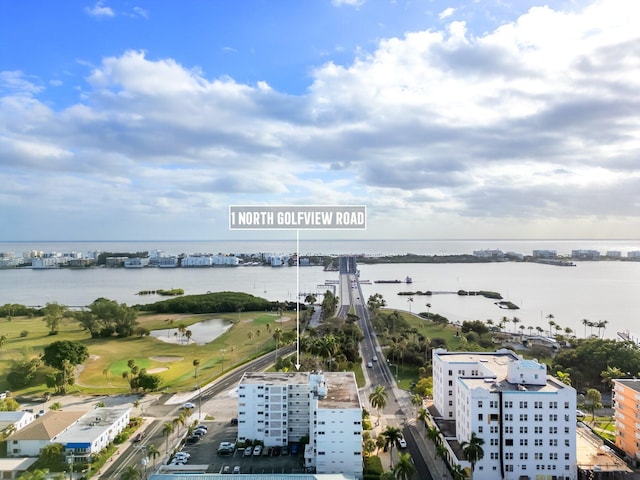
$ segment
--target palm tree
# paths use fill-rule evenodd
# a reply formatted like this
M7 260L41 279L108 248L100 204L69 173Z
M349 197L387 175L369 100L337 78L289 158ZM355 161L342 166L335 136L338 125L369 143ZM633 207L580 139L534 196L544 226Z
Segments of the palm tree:
M413 406L417 408L422 406L423 404L423 398L422 396L418 394L415 394L411 396L411 402ZM416 414L417 416L417 412L416 410Z
M420 407L417 414L417 420L420 421L426 428L426 422L429 416L428 410L424 407Z
M387 393L385 387L381 385L379 385L373 388L375 389L369 394L369 401L372 407L378 411L378 423L380 419L380 411L386 407L387 403Z
M570 373L566 372L565 372L560 371L556 372L556 377L563 383L567 385L571 385Z
M430 309L432 305L429 303L428 302L425 306L427 307L427 319L430 319Z
M253 338L254 334L252 331L249 331L247 334L247 335L249 342L251 342Z
M604 321L599 321L596 325L598 329L599 333L599 337L602 338L604 337L604 331L606 328L606 326L609 322L606 320L602 320ZM600 330L602 330L602 331L600 334Z
M332 365L333 357L340 347L336 338L333 334L329 334L317 340L319 341L317 345L320 355L329 359L329 371L332 371Z
M198 372L199 367L201 362L200 361L199 359L194 359L193 361L193 365L195 369L194 373L194 377L197 378Z
M436 446L441 444L442 443L442 439L440 435L440 432L437 427L433 426L432 426L427 429L427 430L426 434L427 438L433 442Z
M386 440L384 436L382 435L380 435L376 437L376 447L378 448L378 452L381 449L383 449L386 443Z
M549 337L552 337L552 328L557 325L553 319L554 318L551 314L546 317L547 318L552 318L552 319L548 321L549 327Z
M120 480L137 480L141 479L142 475L140 471L138 470L136 466L130 465L126 467L126 469L120 476Z
M529 336L533 335L532 334L532 332L534 328L533 326L530 326L526 328L529 330Z
M1 335L0 338L0 354L2 350L7 340L7 336L5 335Z
M625 377L624 373L617 367L612 367L608 366L606 370L601 372L602 383L603 383L611 389L613 382L614 379L619 379Z
M468 478L465 470L459 464L455 464L451 466L451 470L453 475L453 480L464 480Z
M586 338L586 329L588 325L590 322L589 320L585 318L584 320L583 318L581 322L584 326L584 338Z
M462 442L461 446L465 459L471 463L471 470L473 474L475 467L477 462L481 460L484 456L484 452L481 446L484 444L484 440L477 436L475 432L472 432L469 441Z
M392 461L392 455L393 447L402 437L402 432L396 427L388 425L382 434L385 439L385 447L389 448L390 464L390 468L393 466Z
M162 433L163 436L166 437L166 451L168 454L169 448L169 438L173 432L174 431L174 427L172 423L170 422L165 422L163 426Z
M513 317L512 320L511 320L514 325L514 333L516 333L516 325L522 321L517 317Z
M396 480L410 480L415 471L415 469L410 453L400 453L397 461L394 467L394 472Z
M193 332L189 329L188 328L185 332L185 336L187 339L187 344L189 343L191 338L192 338L193 334Z
M155 467L155 463L157 458L160 454L160 452L157 447L153 444L149 444L147 451L148 455L152 458L153 462L153 466Z
M282 329L278 328L277 327L274 331L273 336L276 342L276 351L275 355L276 361L277 363L278 353L279 343L283 333Z
M407 301L409 304L409 311L411 314L411 306L414 300L413 297L409 297L407 300Z
M544 329L542 327L538 326L537 325L536 330L540 336L544 331Z
M181 342L184 337L185 333L187 329L186 325L184 323L180 323L178 326L178 331L180 334L181 340Z
M172 328L175 321L173 320L175 319L166 319L165 322L167 322L169 326L167 335L170 337L171 329Z

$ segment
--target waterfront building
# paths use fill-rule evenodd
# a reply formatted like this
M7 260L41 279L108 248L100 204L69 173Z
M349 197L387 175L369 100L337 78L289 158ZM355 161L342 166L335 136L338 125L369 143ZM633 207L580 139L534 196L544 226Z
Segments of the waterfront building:
M539 250L533 250L532 253L533 258L552 259L553 259L557 257L557 251L555 250L550 250L543 249Z
M127 258L124 262L124 267L127 268L141 268L149 265L149 258L133 257L129 257L131 258Z
M238 441L257 440L268 446L283 446L298 442L305 437L310 439L304 450L304 468L314 470L319 474L344 473L362 479L362 408L354 373L348 372L306 373L300 372L274 373L248 372L243 375L238 387Z
M620 251L615 251L611 250L606 252L606 256L609 258L614 258L618 259L622 257L622 252Z
M473 251L473 256L480 258L487 259L504 259L504 254L501 250L497 249L493 250L487 249L479 250Z
M575 259L586 260L595 260L600 258L600 252L596 250L582 249L578 249L576 250L572 250L571 254L571 258Z
M640 251L630 251L627 253L627 257L629 258L636 259L640 259Z
M212 256L208 255L195 255L193 256L187 256L183 258L181 263L182 267L211 267L213 264Z
M473 475L474 480L492 480L499 478L506 480L538 479L575 480L577 476L576 447L576 390L547 374L545 365L533 360L526 360L505 348L494 353L480 352L450 352L437 348L433 353L433 404L429 410L431 418L444 437L444 443L451 461L469 469L471 465L465 459L462 444L469 441L473 433L483 440L484 457L476 463Z

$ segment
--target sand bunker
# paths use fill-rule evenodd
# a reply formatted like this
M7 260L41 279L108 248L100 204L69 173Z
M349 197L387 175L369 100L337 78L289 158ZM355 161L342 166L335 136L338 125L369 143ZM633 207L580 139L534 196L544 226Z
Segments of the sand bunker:
M147 373L152 374L160 373L168 370L168 367L161 367L157 368L154 368L147 371Z
M161 362L169 362L180 361L184 360L184 357L170 356L153 356L155 357L150 357L151 360Z

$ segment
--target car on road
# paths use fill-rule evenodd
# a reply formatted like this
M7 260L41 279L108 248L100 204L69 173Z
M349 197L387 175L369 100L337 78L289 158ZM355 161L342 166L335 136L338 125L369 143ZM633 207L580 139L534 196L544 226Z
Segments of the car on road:
M260 445L256 445L253 449L253 456L260 456L262 452L262 446Z
M373 364L370 360L367 364L367 365L368 368L372 368L373 366Z
M187 402L182 405L183 410L184 409L188 409L190 410L195 408L195 404L191 402Z
M140 442L141 441L145 438L146 434L145 432L140 432L134 437L133 442L136 443Z
M375 356L372 358L373 362L377 362L378 360L377 356Z
M407 447L407 443L404 437L400 437L398 440L399 449L400 448L402 448L403 449Z

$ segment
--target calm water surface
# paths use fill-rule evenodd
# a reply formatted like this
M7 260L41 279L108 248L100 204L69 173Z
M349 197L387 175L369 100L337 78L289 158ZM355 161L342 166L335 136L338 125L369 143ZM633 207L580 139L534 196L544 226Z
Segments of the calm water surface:
M364 297L380 292L391 307L416 312L427 311L426 302L431 304L431 312L446 316L451 321L498 319L517 316L525 327L541 327L548 331L547 315L551 314L559 325L573 329L579 337L585 334L581 319L609 321L603 336L613 338L617 331L627 330L634 336L640 336L640 262L579 262L577 267L556 267L529 263L360 265L361 280L380 280L413 278L413 284L363 284ZM137 296L139 290L183 288L188 295L213 291L241 291L272 300L296 300L297 285L296 268L238 267L233 268L181 269L138 269L38 270L22 269L0 270L0 304L13 303L39 305L54 301L73 306L87 305L97 298L105 297L132 305L158 301L164 298L155 295ZM529 254L533 248L556 249L559 253L567 253L576 248L629 251L640 250L640 241L488 241L331 242L301 242L301 253L397 253L452 254L471 253L474 249L492 248ZM87 251L98 248L109 251L135 251L159 248L171 253L192 252L295 252L295 242L216 242L98 243L81 242L77 243L17 244L0 244L0 251L21 252L32 248L47 251ZM465 297L444 293L431 296L413 296L413 303L396 293L403 291L455 292L460 289L496 291L519 306L519 310L502 310L485 297ZM300 292L326 291L325 281L338 279L337 272L325 272L319 267L301 267L299 273Z

